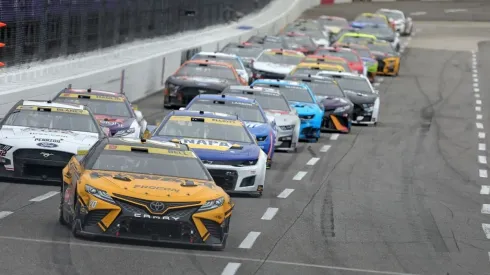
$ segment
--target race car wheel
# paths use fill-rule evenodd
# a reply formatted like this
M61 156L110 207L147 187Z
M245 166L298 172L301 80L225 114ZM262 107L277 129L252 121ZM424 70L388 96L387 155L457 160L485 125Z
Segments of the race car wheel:
M81 222L79 216L81 205L77 198L76 201L74 215L73 220L71 224L72 234L75 238L79 238L80 237L79 230L79 226Z
M259 193L253 193L249 195L254 198L258 198L262 196L262 192L257 192Z
M66 189L66 184L63 182L60 194L60 198L59 213L59 223L64 226L68 226L68 223L64 217L64 194Z

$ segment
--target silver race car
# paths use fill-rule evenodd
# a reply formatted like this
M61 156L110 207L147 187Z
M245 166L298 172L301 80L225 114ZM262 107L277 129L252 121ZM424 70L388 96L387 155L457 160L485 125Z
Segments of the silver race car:
M385 15L387 17L394 22L395 26L395 30L403 36L407 36L411 35L413 28L413 21L411 17L409 17L405 16L404 12L399 10L387 9L379 9L376 13Z
M253 76L254 80L259 79L284 79L301 61L305 56L304 54L298 51L278 49L266 49L258 56L252 67Z
M223 91L223 94L227 94L231 96L237 96L255 99L261 106L268 115L274 117L277 125L277 132L275 145L275 149L279 151L296 151L298 142L300 127L300 119L295 109L290 106L286 98L276 89L260 87L236 86L230 86Z

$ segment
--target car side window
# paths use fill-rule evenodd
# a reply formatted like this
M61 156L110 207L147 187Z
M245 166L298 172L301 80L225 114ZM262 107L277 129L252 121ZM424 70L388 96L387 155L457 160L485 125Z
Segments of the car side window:
M85 156L80 160L80 164L82 167L85 166L86 162L86 160L90 158L95 152L97 147L99 146L102 141L102 140L103 139L99 140L93 145Z

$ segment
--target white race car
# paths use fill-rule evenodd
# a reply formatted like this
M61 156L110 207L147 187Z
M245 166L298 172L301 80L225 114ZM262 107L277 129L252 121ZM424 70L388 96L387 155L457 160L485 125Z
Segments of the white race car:
M362 75L343 72L322 71L317 74L320 76L325 76L334 78L347 96L352 102L354 106L352 121L353 124L357 124L376 125L378 121L380 104L379 92L373 88L368 78Z
M191 60L208 60L212 61L228 63L232 65L235 69L241 78L242 78L247 82L251 82L251 77L247 71L245 64L242 61L240 57L234 54L230 54L218 52L199 52L192 57Z
M304 54L298 51L278 49L266 49L258 56L256 60L252 65L253 79L284 79L302 60L305 56Z
M297 149L300 127L301 122L296 110L290 106L286 98L278 90L271 88L240 86L231 86L223 91L223 93L232 96L239 96L254 99L258 102L267 114L269 116L274 117L276 124L277 130L275 146L275 150L296 151Z
M62 170L71 158L80 150L87 150L100 139L108 134L109 130L101 128L94 116L85 106L54 103L50 101L28 101L20 100L2 120L0 124L0 177L33 180L39 180L57 182L61 181Z
M407 36L411 35L413 28L413 21L411 17L409 17L405 16L404 12L399 10L387 9L379 9L376 13L385 15L386 16L395 23L395 30L401 34L399 35Z

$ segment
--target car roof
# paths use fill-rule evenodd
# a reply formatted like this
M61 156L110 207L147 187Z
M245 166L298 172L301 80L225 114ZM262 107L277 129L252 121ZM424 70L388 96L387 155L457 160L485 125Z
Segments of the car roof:
M217 95L211 94L201 94L196 97L196 99L206 99L224 101L231 101L247 103L256 103L256 100L248 98L241 97L235 96L228 96L221 94Z
M184 144L179 144L171 142L158 141L154 140L139 139L131 138L125 138L107 137L107 145L121 145L138 147L151 148L155 148L168 149L186 151L190 151L189 147Z
M86 89L79 89L67 88L63 90L63 93L68 93L87 94L92 94L107 95L119 97L124 97L124 95L120 93L107 91L101 90L94 90L90 88Z
M277 53L281 53L280 52L284 54L285 52L286 54L286 55L303 56L305 55L301 52L292 50L282 49L266 49L262 52L264 53L269 52Z
M233 59L233 58L236 59L240 58L237 56L238 55L225 53L219 52L200 52L194 55L201 55L212 56L228 58Z
M19 105L22 106L34 106L46 108L52 107L57 108L62 108L80 110L86 110L85 106L84 105L72 104L60 103L48 101L34 100L25 100Z
M239 90L249 92L259 93L263 92L267 92L268 94L275 93L279 95L281 94L279 90L272 88L262 87L244 86L234 85L229 87L230 90Z
M317 59L322 59L330 61L337 61L348 62L345 58L337 56L323 55L309 55L304 58L309 59L314 59L319 60Z
M188 60L183 64L181 65L183 66L187 64L207 64L211 65L227 67L227 68L234 69L234 68L231 64L224 62L219 62L207 60L197 59L193 59L195 60Z
M259 79L254 82L254 83L271 85L287 86L285 85L294 86L300 86L305 89L309 89L309 87L305 84L302 82L287 80L283 80L265 79Z
M323 72L318 72L321 74L325 74L339 76L346 76L360 78L364 79L368 80L366 79L368 78L363 75L347 72L343 72L329 71L325 71Z
M334 64L316 63L312 62L304 62L297 65L297 68L304 68L317 67L321 69L326 68L330 69L331 68L342 68L344 71L343 66Z
M318 75L314 75L308 74L310 75L298 75L288 76L288 78L300 79L302 80L306 79L313 80L322 80L329 81L333 81L335 80L331 77Z
M362 30L358 30L360 31L351 32L347 32L342 35L343 36L360 37L365 37L375 39L377 39L375 35L370 34L366 33L363 33Z
M195 117L210 118L223 119L232 120L237 121L235 120L240 120L237 115L232 115L224 113L215 112L199 111L183 110L180 110L176 111L172 111L171 116L175 115L176 116L188 116Z

